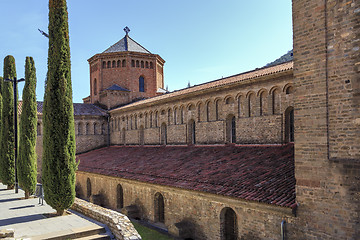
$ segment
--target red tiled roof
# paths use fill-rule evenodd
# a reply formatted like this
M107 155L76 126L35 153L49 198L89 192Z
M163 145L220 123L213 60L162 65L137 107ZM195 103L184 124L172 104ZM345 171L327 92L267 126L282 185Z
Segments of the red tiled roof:
M265 67L260 69L256 69L252 71L247 72L212 81L202 84L196 85L192 87L183 89L169 93L147 99L129 104L118 108L116 108L110 111L111 112L118 109L124 109L148 103L154 103L158 101L166 99L170 99L173 97L182 96L187 94L192 93L206 89L209 89L219 87L244 81L282 72L288 71L293 69L293 61L289 61L291 62L286 62L281 64L269 67Z
M293 207L295 203L294 149L293 144L286 145L269 145L203 146L118 146L112 146L91 151L77 156L80 160L79 171L88 172L151 183L176 187L192 190L211 193L286 207Z

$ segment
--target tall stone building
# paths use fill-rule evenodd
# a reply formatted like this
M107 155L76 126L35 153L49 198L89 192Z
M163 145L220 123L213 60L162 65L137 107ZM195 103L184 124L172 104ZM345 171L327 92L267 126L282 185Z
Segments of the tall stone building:
M78 157L81 161L77 175L77 195L157 225L180 237L187 239L311 239L359 239L360 177L360 142L359 21L360 7L358 1L310 0L293 0L293 61L285 62L224 78L166 94L163 88L163 60L159 55L152 54L127 35L104 52L89 59L91 91L84 104L75 105Z

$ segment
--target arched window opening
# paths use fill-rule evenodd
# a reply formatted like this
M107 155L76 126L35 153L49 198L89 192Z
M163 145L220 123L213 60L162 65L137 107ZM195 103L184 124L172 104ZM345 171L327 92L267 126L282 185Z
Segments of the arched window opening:
M154 211L155 215L154 218L155 222L165 223L165 218L164 203L164 199L161 193L157 193L155 194L154 205Z
M224 240L236 240L238 239L237 234L238 236L237 221L237 217L235 211L230 208L227 208L223 209L220 216L221 230L221 239Z
M144 127L147 128L148 128L148 113L145 113Z
M134 67L135 67L135 61L133 59L131 62L131 66Z
M41 125L38 121L37 126L37 136L41 136Z
M97 95L97 80L95 77L94 81L93 86L94 95Z
M137 115L135 115L134 120L134 128L137 129Z
M182 106L180 110L180 116L181 114L180 119L182 125L184 122L184 109Z
M140 65L139 60L136 60L136 67L140 67Z
M238 118L240 118L242 113L241 105L242 99L242 98L240 95L238 98Z
M97 135L97 123L94 123L93 126L93 134L96 135Z
M83 129L82 130L83 127L81 122L79 123L78 124L78 135L82 135Z
M154 63L150 62L150 69L153 69L153 64Z
M174 123L176 126L177 122L177 108L175 108L174 111Z
M272 113L275 114L279 114L280 109L280 105L279 92L276 88L272 93Z
M121 66L121 61L119 59L117 62L117 68L120 68Z
M130 119L130 129L133 130L133 116L131 116Z
M171 109L168 109L168 125L172 124L171 123Z
M139 131L139 143L140 145L144 145L145 144L144 139L144 128L141 124Z
M158 127L158 112L155 112L155 116L154 123L155 127Z
M121 185L119 183L117 186L117 209L119 209L123 208L124 204L123 203L124 199L123 198L123 189Z
M264 102L265 98L264 96L265 94L266 93L262 92L259 97L259 115L262 116L264 115L264 104L265 106Z
M195 122L194 120L190 120L188 126L188 144L196 144L196 129Z
M89 135L90 133L90 124L88 123L86 123L85 130L85 135Z
M111 68L111 62L109 60L107 63L107 68Z
M219 120L219 100L216 100L215 103L215 116L216 120Z
M199 123L201 120L201 111L202 105L201 102L198 106L198 114L197 119Z
M167 127L165 123L164 122L161 126L161 134L160 132L161 136L161 145L166 145L167 143Z
M150 122L150 128L152 128L153 124L153 116L151 111L150 115L150 119L149 124Z
M115 68L116 66L116 61L114 59L112 62L112 68Z
M87 195L86 193L87 200L88 198L89 200L92 194L92 190L91 181L88 177L87 179L86 187L87 191Z
M103 123L101 127L101 134L104 135L105 133L105 123Z
M293 107L288 107L285 112L285 142L294 142L294 111Z
M124 60L126 59L122 60L122 67L126 67L126 60Z
M106 68L106 62L104 60L102 63L102 67L103 69Z
M233 104L234 103L234 99L232 97L228 97L227 99L226 97L225 104Z
M141 68L144 68L144 61L141 61Z
M252 117L254 114L253 115L254 108L255 98L255 94L251 93L250 95L249 93L248 100L248 117Z
M139 78L139 92L145 92L145 83L144 78L145 77L141 76Z
M147 60L145 63L145 68L149 68L149 64Z
M210 121L210 102L207 102L206 105L206 117L207 121Z
M226 141L230 143L236 143L236 120L235 116L231 115L229 115L226 120Z

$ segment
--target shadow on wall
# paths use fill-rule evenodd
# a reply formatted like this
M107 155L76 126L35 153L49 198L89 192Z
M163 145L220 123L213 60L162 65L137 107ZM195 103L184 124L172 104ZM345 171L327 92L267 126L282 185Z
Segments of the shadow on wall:
M180 222L174 224L174 225L169 227L171 232L176 235L182 239L186 239L188 240L195 239L204 240L202 239L207 239L205 234L202 231L202 227L197 224L193 219L189 218L185 218Z

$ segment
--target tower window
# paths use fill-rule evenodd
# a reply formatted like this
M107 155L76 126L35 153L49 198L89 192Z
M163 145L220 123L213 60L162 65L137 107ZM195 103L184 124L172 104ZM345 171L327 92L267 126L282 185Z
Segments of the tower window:
M131 66L134 67L135 67L135 61L133 59L131 62Z
M111 68L111 62L109 60L107 63L107 68Z
M145 63L145 68L149 68L149 64L147 60Z
M141 68L144 68L144 61L141 61Z
M122 60L122 67L126 67L126 60L124 60L126 59Z
M154 63L150 62L150 69L153 69L153 64Z
M145 92L145 85L144 78L145 77L141 76L139 78L139 92Z
M136 62L136 67L140 67L140 64L138 59Z

